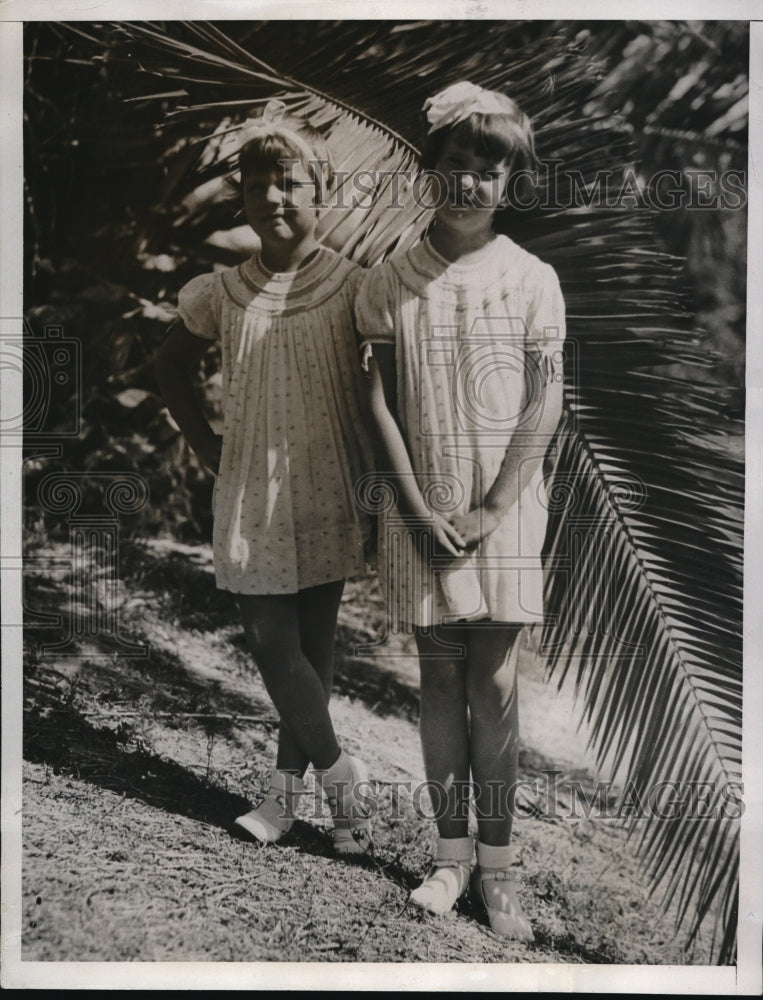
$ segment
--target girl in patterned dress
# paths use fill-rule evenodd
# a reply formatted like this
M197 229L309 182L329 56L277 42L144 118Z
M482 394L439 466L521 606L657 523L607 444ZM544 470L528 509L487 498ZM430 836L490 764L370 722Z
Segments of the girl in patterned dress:
M179 315L158 355L157 379L169 409L201 462L215 475L213 547L217 586L237 594L248 644L280 719L277 758L263 802L236 821L237 827L261 841L276 842L291 828L305 770L311 762L333 814L335 848L342 854L362 853L369 845L371 803L364 764L340 748L327 707L333 679L334 632L345 578L364 571L367 525L354 502L354 485L369 466L369 448L363 430L363 401L352 307L361 269L317 242L318 209L331 175L326 147L320 134L298 119L278 118L270 110L243 135L239 163L245 216L261 243L261 250L241 265L194 278L179 291ZM217 437L207 421L193 389L192 374L206 350L218 340L222 351L223 434Z
M468 796L473 791L478 830L473 890L486 908L493 930L509 938L533 940L512 879L510 842L513 794L517 776L518 734L516 675L518 637L524 624L543 620L541 555L547 519L543 458L561 415L561 342L564 335L564 305L554 269L492 229L493 212L506 203L507 191L535 162L530 121L509 97L460 82L425 103L430 128L423 160L440 187L434 223L424 240L367 272L356 304L357 326L365 344L371 384L371 409L380 447L379 470L386 470L396 501L380 530L379 564L392 627L414 631L420 661L422 750L439 833L433 869L411 896L411 903L436 914L449 911L468 886L474 847L469 831Z

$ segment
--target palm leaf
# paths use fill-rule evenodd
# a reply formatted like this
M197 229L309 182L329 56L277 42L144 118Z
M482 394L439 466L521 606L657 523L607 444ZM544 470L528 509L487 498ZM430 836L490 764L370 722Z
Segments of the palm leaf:
M354 206L348 211L342 207L330 208L321 220L320 237L326 244L366 265L376 262L391 245L410 245L417 237L427 213L416 204L410 186L399 186L398 210L384 213L384 197L393 176L415 174L417 150L400 135L317 88L304 86L240 47L213 25L185 24L180 37L168 37L156 25L127 25L123 30L142 43L141 62L148 71L183 83L189 95L202 84L207 95L214 86L229 96L227 100L199 103L193 102L172 111L173 133L181 123L185 135L195 134L182 172L165 191L166 199L182 197L180 216L170 211L175 241L195 244L220 228L230 227L234 202L228 181L234 170L240 130L246 125L247 115L274 97L284 102L289 110L304 117L323 132L338 176L345 179L338 203ZM385 174L368 195L369 208L356 194L355 179L372 168ZM210 202L219 209L210 213ZM190 161L199 169L188 170ZM155 230L152 238L163 238ZM230 112L220 121L223 110Z
M687 809L668 822L654 817L633 823L632 832L653 881L693 940L707 920L713 920L718 962L734 960L739 822L721 812L723 791L739 778L741 754L741 557L743 482L742 461L727 445L740 440L737 427L723 415L722 395L708 380L708 350L686 307L679 263L661 250L649 213L604 206L570 207L568 176L545 180L542 191L558 207L501 220L519 242L555 266L566 295L568 323L565 420L558 436L547 545L549 618L541 639L550 672L561 684L572 673L597 753L645 800L659 782L708 782L713 819L699 820ZM213 24L119 26L130 55L162 80L158 96L169 112L161 126L180 169L170 176L162 209L168 223L150 234L163 248L199 249L212 232L233 226L231 204L221 194L235 144L230 140L250 109L275 96L322 128L349 180L369 163L400 171L415 170L415 150L403 136L417 134L419 109L426 95L463 77L513 94L535 121L540 157L561 160L591 185L599 168L620 177L635 157L627 124L595 94L598 80L625 86L626 68L608 70L626 43L614 29L586 39L574 26L545 23L310 24L308 34L290 21L289 74L279 68L284 38L279 24L246 25L234 40ZM323 238L365 264L417 239L427 219L408 193L399 212L359 207L350 214L327 214ZM703 134L708 140L739 132L743 98L738 80L715 103ZM701 61L663 93L652 128L671 127L686 95L702 93ZM186 92L185 104L167 96L167 80ZM713 94L723 92L717 62L712 61Z

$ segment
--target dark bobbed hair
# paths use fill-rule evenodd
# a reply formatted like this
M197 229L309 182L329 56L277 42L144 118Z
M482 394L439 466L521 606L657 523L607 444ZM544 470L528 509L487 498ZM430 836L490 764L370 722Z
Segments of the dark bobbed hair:
M320 132L302 119L284 117L272 126L272 131L252 138L238 152L238 165L242 183L245 176L251 172L279 170L283 161L299 160L315 181L316 203L322 202L333 181L333 166L326 142ZM310 158L306 157L305 150L296 143L288 133L295 133L302 141L310 152ZM278 127L282 125L283 131Z
M473 150L479 156L509 163L511 168L507 187L524 203L536 192L534 179L538 164L535 152L533 128L530 120L512 98L502 94L498 96L507 109L502 113L473 113L462 120L442 127L427 135L423 144L421 163L424 170L433 171L447 140L452 137L460 147ZM512 182L512 177L521 171L521 175Z

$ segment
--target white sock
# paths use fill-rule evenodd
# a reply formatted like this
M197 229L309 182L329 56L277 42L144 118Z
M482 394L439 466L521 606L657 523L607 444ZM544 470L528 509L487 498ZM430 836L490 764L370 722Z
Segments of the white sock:
M511 867L512 855L512 850L510 846L494 846L484 844L478 840L476 848L478 866L485 871L506 870Z
M338 758L327 770L316 770L316 775L319 781L322 786L330 783L347 783L348 785L352 782L353 776L352 758L345 750L341 750Z
M354 785L358 779L357 769L355 765L355 760L346 751L342 750L337 760L327 770L315 770L316 779L329 800L332 808L332 813L336 820L338 814L344 820L344 802L351 803L353 798Z
M436 856L436 860L454 860L470 864L472 860L474 852L474 843L471 836L467 836L460 838L446 838L438 837Z
M360 759L349 754L343 750L335 763L325 771L315 771L316 779L329 799L335 801L340 819L348 820L351 826L355 819L364 819L368 810L364 808L370 795L370 784L366 766Z

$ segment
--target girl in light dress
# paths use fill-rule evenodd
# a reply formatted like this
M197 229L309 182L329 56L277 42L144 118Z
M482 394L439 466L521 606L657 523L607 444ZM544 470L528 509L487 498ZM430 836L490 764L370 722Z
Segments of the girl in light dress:
M547 518L543 459L560 417L562 396L561 343L564 336L564 304L554 269L491 228L495 211L506 204L508 191L534 164L533 134L528 119L509 97L464 82L448 88L424 104L430 126L422 164L433 171L438 206L429 234L412 249L396 253L366 274L356 305L358 328L366 348L372 418L379 442L379 468L395 492L397 509L387 511L380 533L379 565L392 627L414 631L420 662L421 690L420 731L425 769L436 812L438 839L433 868L409 901L433 914L450 911L469 883L475 846L469 832L469 794L473 792L478 831L472 893L485 905L492 929L505 937L529 941L534 938L514 885L510 840L518 755L517 646L522 626L543 620L541 556Z
M360 854L369 848L372 805L365 765L340 748L327 707L333 679L333 647L338 610L345 578L365 571L366 524L354 501L354 485L370 467L369 443L364 432L362 375L359 368L352 309L361 269L316 241L317 214L330 178L328 154L320 133L271 104L264 115L243 134L239 157L244 213L262 248L242 265L193 278L179 293L179 315L157 357L157 380L169 409L201 462L215 475L213 547L217 586L237 595L249 647L280 718L277 759L262 803L236 821L238 829L263 842L276 842L291 828L304 774L310 762L328 800L334 823L334 845L340 854ZM221 343L224 433L215 435L194 392L192 375L212 342Z

